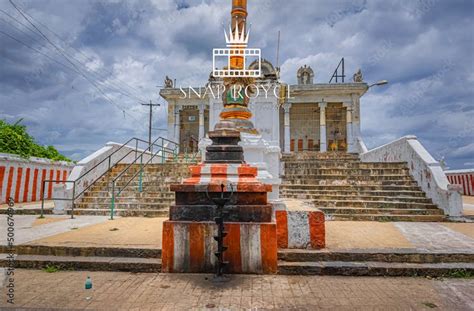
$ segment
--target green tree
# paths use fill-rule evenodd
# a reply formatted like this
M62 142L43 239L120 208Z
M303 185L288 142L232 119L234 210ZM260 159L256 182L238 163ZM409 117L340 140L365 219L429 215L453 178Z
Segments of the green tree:
M0 153L5 153L16 154L26 158L28 158L32 156L54 160L71 161L71 160L61 154L52 146L42 146L37 144L33 138L27 132L26 126L19 124L23 120L21 119L14 124L10 124L0 119Z

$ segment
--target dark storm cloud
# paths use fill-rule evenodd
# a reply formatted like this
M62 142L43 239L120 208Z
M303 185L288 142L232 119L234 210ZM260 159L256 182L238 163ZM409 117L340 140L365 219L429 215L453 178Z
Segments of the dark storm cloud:
M0 34L0 118L11 120L23 119L39 142L57 145L61 151L78 159L101 147L107 141L124 141L133 136L146 137L147 111L136 98L159 101L157 85L162 85L164 76L168 75L182 84L204 85L210 69L212 48L225 46L222 26L229 22L230 1L195 0L101 1L62 1L56 0L18 1L19 6L60 35L60 40L45 29L48 36L91 71L87 73L118 107L104 99L101 93L80 75L59 65L58 61L70 66L61 55L40 38L30 33L33 39L12 28L13 21L0 12L0 29L48 55L53 61ZM252 25L250 45L262 48L264 57L272 62L276 60L277 34L281 30L280 63L283 81L295 84L297 68L307 63L316 71L316 82L326 82L342 56L346 57L346 71L349 75L361 67L366 81L390 80L389 86L370 90L362 99L362 133L369 147L374 147L408 134L415 134L436 158L444 157L452 168L474 167L474 91L473 1L411 0L378 1L374 0L321 1L307 0L290 1L278 0L249 1L249 20ZM166 128L166 107L160 99L162 106L156 109L155 128ZM2 1L0 8L25 23L7 1ZM117 87L134 95L131 99L117 91ZM78 47L81 52L71 49L66 46Z

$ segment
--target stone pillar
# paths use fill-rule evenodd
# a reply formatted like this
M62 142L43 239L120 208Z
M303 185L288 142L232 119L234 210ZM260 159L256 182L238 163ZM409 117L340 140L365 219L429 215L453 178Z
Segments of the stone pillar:
M354 139L352 121L353 110L353 106L349 103L343 103L346 108L346 136L347 148L347 152L351 152L349 153L355 152L354 147Z
M180 112L182 109L182 107L180 106L175 106L175 112L174 110L175 116L175 118L174 123L175 121L174 128L174 139L176 143L180 144Z
M200 141L203 137L204 139L205 132L205 128L204 119L205 105L203 104L202 103L199 107L199 139Z
M321 102L319 103L320 111L320 152L326 152L327 150L326 125L326 111L327 103L325 102Z
M290 153L290 139L291 141L290 132L290 115L291 103L287 103L283 105L284 111L284 153Z

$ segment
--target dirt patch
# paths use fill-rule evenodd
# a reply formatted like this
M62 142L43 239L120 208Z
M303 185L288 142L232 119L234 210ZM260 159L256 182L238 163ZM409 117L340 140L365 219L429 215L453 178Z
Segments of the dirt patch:
M68 217L50 217L46 216L45 218L38 218L33 222L32 227L33 227L46 224L51 223L62 221L63 221L70 218Z
M151 248L161 248L162 228L162 223L168 218L151 218L129 217L124 217L102 223L81 228L34 241L30 244L38 245L59 246L66 246L85 247L89 246L96 247L108 247Z
M326 247L329 249L367 248L415 248L392 223L390 223L355 221L326 221Z

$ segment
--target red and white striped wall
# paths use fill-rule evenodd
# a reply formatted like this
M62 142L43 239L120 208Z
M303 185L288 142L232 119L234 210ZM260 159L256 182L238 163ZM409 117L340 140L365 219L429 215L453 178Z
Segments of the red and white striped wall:
M7 203L10 196L17 203L39 201L41 198L41 188L44 180L54 180L65 181L74 166L75 165L65 162L56 162L45 159L34 158L27 160L14 155L0 154L0 204ZM47 183L45 191L45 198L51 198L54 184L59 182Z
M449 182L452 184L460 185L461 186L463 190L463 194L469 196L474 196L474 169L470 169L468 170L457 170L445 171L447 177Z
M217 225L213 222L164 221L163 226L162 251L162 272L192 273L213 272L215 261L216 243L213 237L217 235ZM227 234L224 240L224 245L228 247L224 254L224 260L229 262L226 273L277 273L277 251L276 228L275 223L225 223L225 230Z
M298 211L276 210L275 215L277 227L277 239L279 248L308 249L320 249L325 247L325 219L323 211Z

